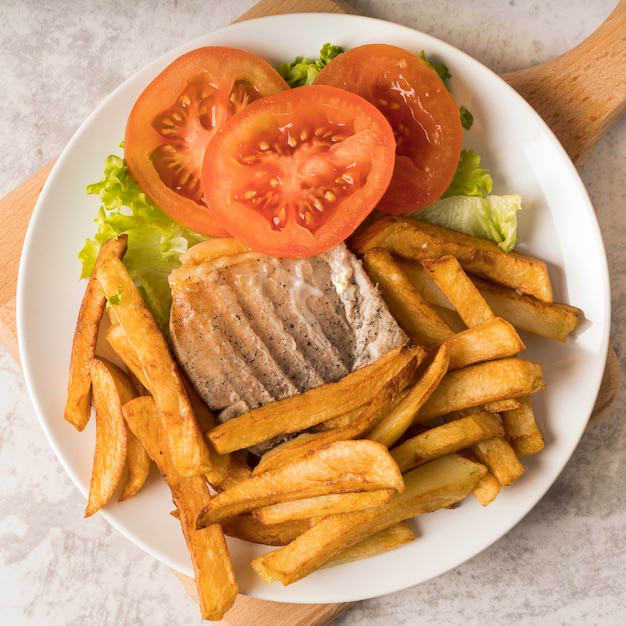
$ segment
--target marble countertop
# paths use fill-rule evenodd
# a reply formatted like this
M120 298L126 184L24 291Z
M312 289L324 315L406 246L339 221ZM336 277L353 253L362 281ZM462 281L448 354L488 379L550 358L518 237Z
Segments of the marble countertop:
M498 542L456 569L411 589L361 602L334 622L338 625L437 624L557 624L614 625L626 623L626 411L621 396L608 417L584 436L560 477L532 512ZM198 609L170 570L121 536L101 516L83 520L84 499L64 472L45 439L29 399L20 368L0 346L0 623L13 625L74 624L199 624ZM89 114L107 94L151 59L186 41L227 24L254 5L254 0L79 1L4 0L0 5L0 198L57 155ZM547 4L528 0L485 0L428 2L421 0L352 0L348 3L362 14L405 24L451 43L499 73L535 65L568 50L592 32L612 10L617 0L555 0ZM605 241L612 284L612 342L624 367L626 360L626 245L626 119L622 119L604 136L581 175L592 199Z

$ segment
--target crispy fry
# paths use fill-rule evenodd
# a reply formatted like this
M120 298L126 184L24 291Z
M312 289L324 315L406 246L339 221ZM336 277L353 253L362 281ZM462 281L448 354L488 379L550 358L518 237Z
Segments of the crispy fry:
M404 482L396 464L385 447L378 443L365 440L349 440L334 442L306 453L300 458L252 476L217 494L199 515L197 524L199 528L242 513L281 502L327 494L384 489L404 490Z
M530 360L513 357L472 365L456 370L448 372L420 410L416 419L421 422L465 408L479 406L491 401L526 396L545 388L541 365Z
M273 546L285 546L309 528L309 520L291 520L274 524L265 524L250 513L248 513L224 519L221 523L224 533L228 536L259 544Z
M143 376L136 375L150 392L166 425L165 434L171 454L179 473L187 476L211 472L211 460L208 448L190 403L176 363L163 336L120 259L112 258L104 261L94 273L107 298L110 307L114 312L115 322L124 329L126 341L137 357L132 360L140 365Z
M151 460L143 446L130 430L127 431L127 441L126 464L128 470L128 474L126 480L117 501L123 501L133 496L141 489L148 477L151 465Z
M570 334L577 326L581 312L577 307L557 302L547 303L490 280L469 274L471 279L496 316L502 317L518 329L546 338L564 342ZM452 305L419 262L403 259L395 260L410 280L432 305L452 310Z
M395 492L391 489L380 489L380 490L321 495L309 498L305 498L284 502L262 507L253 511L253 515L265 524L274 524L292 520L313 518L331 514L360 510L387 503L391 500Z
M483 478L478 483L472 491L472 494L483 507L487 506L494 501L501 491L501 486L499 482L491 472L487 472Z
M271 439L278 435L299 432L371 402L381 388L413 359L422 359L427 351L421 347L411 343L390 351L373 363L350 373L339 381L325 384L309 390L302 394L270 403L231 419L215 427L207 434L217 451L222 454L249 447Z
M505 438L519 457L535 454L544 448L544 440L540 429L535 419L535 415L532 406L530 397L523 397L518 399L519 406L508 410L502 411L502 416L505 433Z
M407 387L412 379L417 368L417 358L407 364L404 369L386 383L380 391L369 404L361 408L351 421L342 426L316 433L303 433L296 437L287 441L268 451L261 459L253 473L258 473L281 465L310 451L336 441L357 438L367 431L372 425L377 423L387 407L400 392Z
M502 486L508 486L524 474L525 469L512 448L503 437L495 437L476 444L470 449L479 461L483 463L496 478Z
M91 362L90 375L92 385L96 424L96 439L88 500L84 515L88 517L95 513L110 500L121 479L127 456L127 430L122 411L122 404L136 396L134 387L124 372L112 363L94 357Z
M438 226L419 221L406 216L386 215L373 223L366 229L351 239L350 246L357 254L362 254L375 247L383 247L398 256L419 261L426 258L435 258L447 255L454 255L466 271L488 278L504 285L536 297L545 302L553 302L553 293L546 265L543 261L515 251L506 253L496 244L490 241L473 237Z
M378 532L345 550L341 554L323 567L331 567L342 564L356 561L389 551L406 544L414 540L415 536L410 524L406 521L402 521Z
M405 441L389 451L403 473L428 462L438 457L460 451L470 447L484 440L504 435L504 429L500 420L492 414L483 411L442 424L432 428Z
M405 332L427 348L437 345L454 334L453 330L437 311L422 295L417 288L413 285L394 260L390 252L382 248L371 248L363 256L363 265L366 272L372 281L377 284L382 296L391 312Z
M478 325L459 332L446 341L450 355L449 370L459 369L479 362L513 356L524 350L525 345L512 325L501 317L495 317Z
M89 279L80 307L73 340L69 372L67 396L64 414L65 419L75 426L77 430L82 431L90 419L91 411L91 384L90 373L91 361L94 357L98 338L100 322L105 308L105 298L95 278L94 272ZM112 239L101 245L96 261L95 268L99 267L104 259L114 256L121 258L125 254L127 243L127 235L122 235L116 239Z
M449 455L435 460L404 475L406 487L404 492L395 496L389 504L365 510L326 516L286 546L257 557L251 563L252 567L267 584L278 580L284 585L291 584L327 564L347 549L375 533L399 522L421 514L450 506L460 501L471 491L486 472L485 466L454 455Z
M420 262L445 295L468 328L480 325L494 318L494 313L461 266L457 258L451 255L445 255L434 259L424 259Z
M427 364L421 376L399 403L394 406L389 413L370 430L365 436L369 439L380 442L389 447L398 441L412 423L420 409L439 384L447 371L449 360L447 345L445 343L435 350L432 358Z
M228 549L222 529L217 523L200 530L196 529L196 520L199 513L209 503L211 498L208 487L203 477L181 475L172 457L165 434L165 424L153 398L149 396L140 396L123 405L124 416L131 430L143 445L159 469L170 489L193 565L200 603L202 619L213 620L221 620L237 598L238 588L230 560Z

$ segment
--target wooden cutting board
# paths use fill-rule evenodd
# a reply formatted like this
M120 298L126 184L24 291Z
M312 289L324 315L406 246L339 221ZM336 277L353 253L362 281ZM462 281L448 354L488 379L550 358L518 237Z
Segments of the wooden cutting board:
M626 110L626 0L622 0L611 15L588 39L561 56L535 67L501 76L529 102L551 127L576 165L581 168L597 143L608 129ZM39 194L53 165L54 160L24 182L0 201L0 341L19 364L15 314L16 285L20 255L29 220ZM294 626L323 626L348 609L353 603L302 605L271 602L240 595L234 606L221 623L225 626L273 626L287 623ZM262 0L235 21L241 21L273 14L304 12L354 13L354 9L342 0ZM620 379L619 365L614 350L610 347L603 382L589 423L590 427L603 418L610 409L618 394ZM191 579L176 573L191 596L195 596L195 587Z

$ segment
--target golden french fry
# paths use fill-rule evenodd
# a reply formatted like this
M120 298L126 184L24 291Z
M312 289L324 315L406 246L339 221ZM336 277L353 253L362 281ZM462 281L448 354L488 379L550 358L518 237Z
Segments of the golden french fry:
M504 252L497 244L414 219L407 216L385 215L349 241L349 245L358 255L376 247L383 247L395 255L417 261L449 255L457 257L463 268L468 272L483 276L504 285L536 297L545 302L553 302L553 292L545 262L519 252Z
M412 380L417 369L417 358L407 364L404 369L386 383L377 395L365 406L361 407L352 420L345 425L315 433L303 433L275 447L265 453L252 473L259 473L281 465L289 461L302 456L310 451L336 441L357 438L363 434L385 414L385 408L391 404L394 398L406 388Z
M449 455L435 460L408 473L404 477L406 487L403 493L395 495L389 504L365 510L326 516L287 545L258 557L251 562L251 566L266 583L280 581L284 586L301 579L336 558L347 549L368 537L392 525L418 515L453 505L467 496L486 472L486 468L482 465L456 455Z
M466 449L484 440L503 435L504 429L500 420L492 414L482 411L434 427L405 441L389 451L403 473L439 457Z
M178 367L169 349L168 344L146 306L129 273L119 259L111 258L104 261L96 271L95 275L107 298L109 308L113 310L115 322L124 329L126 341L137 356L133 361L140 364L143 376L137 376L150 392L165 423L165 434L172 457L180 474L189 476L211 472L211 460L209 451L188 398Z
M313 518L331 514L360 510L387 503L391 500L395 492L391 489L381 489L379 490L333 494L329 494L284 502L262 507L253 511L253 515L265 524L276 524L291 520Z
M126 480L117 501L123 501L133 496L141 489L148 477L151 465L151 460L143 446L130 430L127 431L127 443L126 462L128 473Z
M494 475L489 472L487 472L484 477L480 480L472 491L472 494L483 507L487 506L496 499L501 490L501 485Z
M338 565L356 561L389 551L413 541L415 537L413 530L408 522L402 521L378 532L345 550L337 557L323 567L332 567Z
M537 335L542 337L564 342L572 331L577 327L581 310L571 305L556 302L548 303L531 296L478 277L471 278L489 305L496 314L508 320L517 328Z
M291 520L274 524L264 524L251 513L247 513L224 519L220 524L227 536L255 543L272 546L285 546L309 528L309 520Z
M148 389L142 366L135 351L128 340L124 328L113 321L104 334L105 338L113 350L143 388Z
M126 461L127 451L127 430L121 408L123 404L136 396L135 388L124 372L112 363L98 358L93 358L91 362L90 374L96 423L96 439L88 500L84 515L90 517L109 501L120 482Z
M94 273L91 274L80 307L73 340L69 371L67 397L64 412L65 419L75 426L77 430L82 431L90 419L91 411L91 384L90 373L91 361L94 357L98 338L100 323L105 307L106 300L95 278ZM122 257L126 251L127 241L127 235L122 235L116 239L112 239L101 245L96 262L96 269L104 259L114 256Z
M512 325L501 317L495 317L476 326L460 331L446 341L449 349L450 361L449 370L459 369L479 362L514 356L525 349L525 345Z
M536 421L535 416L530 397L523 397L518 400L519 407L501 411L505 433L505 438L519 457L535 454L544 448L544 440L540 429Z
M261 473L252 475L217 494L199 515L197 525L203 527L229 517L281 502L327 494L384 489L404 490L404 482L396 464L385 447L379 443L366 440L347 440L334 442L306 453L302 457Z
M425 259L421 261L422 265L430 275L457 312L467 327L471 328L482 324L494 318L494 313L468 276L455 256L445 255L434 259Z
M391 312L405 332L426 347L437 345L455 333L449 325L411 282L394 260L390 252L382 248L373 248L366 251L363 256L363 267L373 283L377 285L383 298Z
M508 486L524 474L525 469L512 448L503 437L495 437L481 442L474 445L471 450L479 462L483 463L495 477L502 486Z
M169 448L165 432L166 426L153 398L149 396L140 396L123 405L123 413L130 429L142 444L159 469L170 489L186 543L193 565L202 618L208 620L221 620L234 603L238 592L238 588L223 531L219 524L214 524L202 529L196 529L196 520L199 513L211 500L209 489L203 477L198 475L185 476L180 473Z
M401 371L411 360L423 358L426 353L425 349L412 343L408 343L387 353L374 362L348 374L339 381L329 383L310 389L302 394L273 402L252 410L215 427L208 433L208 437L218 452L222 454L250 447L273 438L278 435L299 432L365 405L375 397L386 383Z
M515 398L508 398L506 399L496 400L488 402L482 405L481 409L492 413L498 413L515 409L519 407L520 403L519 399Z
M513 289L474 275L469 276L496 316L502 317L518 329L543 337L564 342L577 325L582 311L576 307L558 302L547 303ZM419 262L399 258L395 261L411 281L431 304L447 309L452 309L452 305Z
M399 440L413 422L417 413L439 384L448 370L449 356L448 347L445 343L435 350L432 359L427 364L421 376L408 392L365 436L369 439L380 442L389 447Z
M421 422L466 408L480 406L491 401L526 396L545 388L541 365L530 360L512 357L476 364L448 372L420 410L416 419Z

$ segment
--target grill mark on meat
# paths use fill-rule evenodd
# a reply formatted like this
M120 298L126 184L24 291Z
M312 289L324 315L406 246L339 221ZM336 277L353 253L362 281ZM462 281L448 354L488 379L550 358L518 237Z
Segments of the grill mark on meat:
M288 331L276 310L274 303L268 298L263 289L263 282L258 279L259 273L263 271L263 263L257 259L255 263L257 272L234 273L228 277L238 294L241 304L241 308L246 312L247 318L254 330L272 353L274 360L286 377L292 381L298 393L323 383L324 379L317 371L311 368L298 348L296 340Z
M193 381L194 386L202 398L211 397L213 407L227 407L235 404L243 409L267 403L273 399L258 379L251 374L242 356L227 339L220 310L216 308L210 316L201 314L182 300L173 308L170 322L172 331L176 333L178 352L185 355L183 366L186 371L194 376ZM213 297L210 282L198 286L198 298L205 300ZM193 333L186 332L185 328L193 328ZM237 372L237 377L229 374L233 372Z

